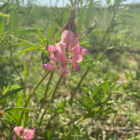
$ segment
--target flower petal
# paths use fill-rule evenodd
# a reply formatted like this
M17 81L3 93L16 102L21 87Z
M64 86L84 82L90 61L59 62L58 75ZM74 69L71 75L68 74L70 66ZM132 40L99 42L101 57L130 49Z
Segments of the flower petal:
M72 51L79 54L83 53L82 52L82 47L79 46L77 47Z
M65 65L64 69L66 74L71 74L71 70L69 66L67 65Z
M83 56L80 54L74 54L72 57L71 63L77 62L81 62L83 60Z
M78 38L78 32L76 30L74 33L74 37L77 38Z
M51 64L55 65L55 59L54 54L49 53L51 54L49 54L50 62Z
M88 49L82 49L82 55L86 54L87 50Z
M48 52L54 52L55 51L55 47L51 45L47 45L46 48Z
M21 132L22 129L24 131L23 127L21 126L18 127L17 125L14 129L14 132L19 136Z
M67 56L66 58L65 54L60 53L59 51L55 51L54 54L55 57L57 62L62 63L63 62L67 62Z
M34 134L33 130L27 129L25 129L24 137L28 139L27 140L33 139L34 138Z
M60 53L65 54L65 48L63 43L60 42L55 44L56 48Z
M13 140L16 140L16 136L14 134L12 137Z
M70 30L67 30L63 31L63 32L61 36L61 38L64 43L71 43L72 40L74 36L72 32Z
M58 68L54 65L52 64L44 64L44 67L46 71L50 71Z
M71 43L70 49L71 51L77 47L78 45L79 47L79 42L77 38L73 38L72 42Z
M76 71L78 72L81 68L78 64L74 63L71 63L72 66L75 70Z

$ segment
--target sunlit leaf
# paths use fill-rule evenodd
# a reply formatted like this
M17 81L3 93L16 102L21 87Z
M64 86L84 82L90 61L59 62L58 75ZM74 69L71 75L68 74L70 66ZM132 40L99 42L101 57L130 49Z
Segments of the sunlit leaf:
M18 111L30 112L34 110L31 109L22 107L14 107L10 108L4 109L5 112L9 112Z
M9 91L0 97L0 102L1 102L6 99L13 95L18 93L20 91L24 89L25 88L18 88L11 91Z

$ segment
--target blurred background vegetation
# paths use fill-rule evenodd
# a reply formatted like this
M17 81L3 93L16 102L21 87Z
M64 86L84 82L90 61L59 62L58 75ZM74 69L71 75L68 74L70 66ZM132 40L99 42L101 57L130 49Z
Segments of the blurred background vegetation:
M83 75L91 60L95 60L93 66L88 73L83 82L82 86L88 85L92 90L99 84L104 81L111 80L113 83L115 80L118 85L123 86L122 93L114 95L119 101L112 105L118 111L115 115L112 114L102 120L92 119L91 122L87 121L85 125L90 125L94 127L94 129L89 128L85 128L85 138L78 128L75 133L82 136L76 137L77 139L113 139L111 140L139 139L140 124L139 126L140 118L139 119L140 112L139 106L140 102L139 77L140 79L140 12L140 3L124 4L124 0L117 0L113 3L109 0L107 0L103 6L99 1L84 0L80 0L76 10L76 20L78 24L78 28L80 43L81 47L89 49L82 63L80 64L82 68L80 73L74 73L67 78L66 85L62 83L62 87L58 91L64 98L71 94L78 83L82 74ZM26 87L26 90L14 98L16 102L10 102L4 106L12 107L16 105L18 106L22 106L27 94L44 74L44 70L41 62L42 52L34 50L19 54L19 52L29 47L28 46L14 45L20 41L19 38L35 43L39 43L39 40L33 35L38 33L33 25L36 25L49 42L49 44L54 45L54 38L56 35L56 40L60 40L62 26L66 23L68 15L69 15L71 6L73 6L73 0L69 1L70 5L65 3L66 7L57 7L58 0L55 1L55 6L47 6L39 5L38 1L29 0L25 2L24 0L21 1L17 0L10 0L1 2L0 12L6 15L0 15L0 83L0 95L2 95L9 90L20 87ZM47 79L35 93L34 100L30 103L37 111L38 109L37 103L41 103L44 96ZM16 25L13 31L9 31L9 27L12 26L10 21L11 7L14 7L16 13L18 14L13 23L13 26L18 23L18 30L16 34ZM58 75L54 74L49 91L53 90ZM0 132L1 139L5 140L3 136L5 130L2 124L0 127L3 133ZM81 88L78 93L82 94L83 90ZM92 3L90 11L88 11L90 3ZM44 60L47 64L48 60L46 56ZM85 17L89 17L90 21ZM79 94L74 98L78 98ZM0 109L4 108L0 105ZM46 139L50 139L48 135ZM54 4L54 1L50 2Z

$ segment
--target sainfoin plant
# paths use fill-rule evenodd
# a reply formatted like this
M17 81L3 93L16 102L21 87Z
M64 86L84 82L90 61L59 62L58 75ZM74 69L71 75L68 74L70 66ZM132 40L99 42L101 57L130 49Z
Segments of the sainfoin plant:
M33 28L29 28L19 27L18 24L25 25L26 21L30 16L30 7L28 7L29 15L24 22L19 18L18 14L22 13L22 10L20 11L19 1L17 0L16 3L5 2L0 10L6 10L6 6L8 10L0 15L0 16L10 23L6 24L10 28L4 30L4 19L0 23L0 41L8 56L11 64L18 77L15 78L16 84L13 86L9 84L0 91L0 101L2 108L0 111L0 121L3 124L5 132L4 133L7 140L65 140L86 140L93 139L93 134L98 139L102 138L106 140L110 138L110 136L104 135L99 129L95 127L96 121L107 122L107 118L111 118L113 124L114 126L114 117L117 112L114 104L120 102L120 95L115 93L128 93L127 88L129 84L134 84L134 80L139 80L134 78L133 74L130 72L131 82L126 72L128 82L117 85L117 73L113 74L115 75L111 82L107 74L104 80L98 81L101 75L99 71L103 54L107 50L111 48L107 48L116 36L110 40L108 45L104 48L102 46L107 42L107 38L110 34L111 30L117 25L116 18L116 14L122 1L117 1L114 4L114 8L113 15L109 23L109 26L101 32L99 31L93 32L97 24L97 17L92 21L91 19L93 6L97 3L92 0L86 1L85 6L83 0L76 0L71 1L71 5L68 5L62 9L55 7L55 11L52 7L53 12L47 10L48 21L46 26L43 30L33 24ZM96 33L102 35L102 39L98 43L94 57L89 51L91 50L88 39ZM18 47L18 54L24 54L25 59L27 59L27 64L22 60L22 65L20 73L15 63L14 48ZM96 70L98 77L92 77ZM27 47L21 51L21 46ZM138 97L137 95L130 93L134 97ZM23 56L18 56L19 61ZM46 27L52 24L50 28ZM92 37L91 42L95 40ZM10 18L10 20L6 20L6 18ZM28 68L28 66L32 66L32 68ZM107 2L109 6L110 1ZM85 39L86 35L89 37ZM30 72L32 75L28 76ZM96 78L97 82L93 80ZM7 13L10 11L9 16ZM38 68L36 65L39 63ZM26 58L26 53L28 57Z

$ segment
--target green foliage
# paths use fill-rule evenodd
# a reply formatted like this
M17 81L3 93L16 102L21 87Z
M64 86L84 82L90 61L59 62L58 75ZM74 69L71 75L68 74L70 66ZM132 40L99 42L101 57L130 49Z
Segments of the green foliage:
M28 6L23 6L24 1L15 0L4 2L0 7L0 50L0 104L0 138L11 139L15 125L20 125L30 129L36 127L35 139L58 139L77 140L102 139L107 140L112 139L121 139L121 135L119 129L123 131L120 127L132 129L130 134L126 134L126 139L139 139L137 128L139 121L139 102L140 96L139 83L140 77L139 66L139 39L140 35L139 28L139 4L130 6L123 4L122 0L117 0L112 5L111 0L106 0L107 7L99 5L99 1L87 0L83 0L77 1L76 8L76 14L77 30L79 34L79 45L88 49L87 55L83 56L84 60L80 63L81 69L78 73L72 70L71 75L67 76L66 81L61 81L62 76L58 81L58 74L57 70L52 73L50 72L46 73L44 77L42 76L44 72L42 64L49 63L49 54L45 48L47 44L54 45L61 40L61 29L66 23L70 12L71 6L75 6L75 1L70 0L71 5L67 5L63 8L57 7L49 7L36 5L33 1L28 1ZM73 94L72 103L69 102ZM115 134L111 132L114 128ZM50 74L50 79L46 76ZM105 130L106 127L110 129Z

